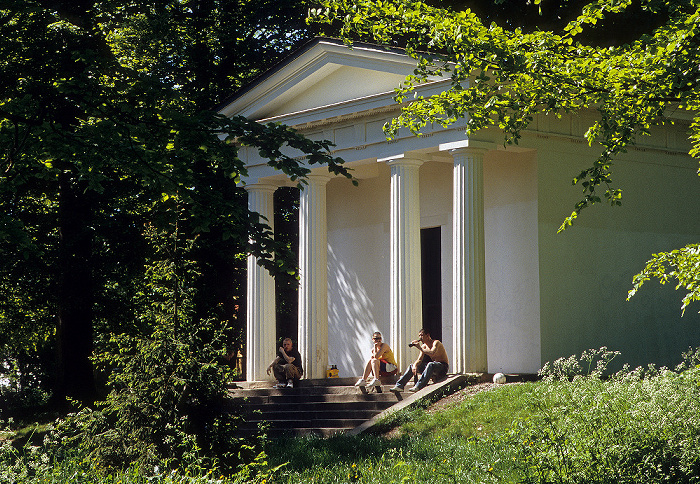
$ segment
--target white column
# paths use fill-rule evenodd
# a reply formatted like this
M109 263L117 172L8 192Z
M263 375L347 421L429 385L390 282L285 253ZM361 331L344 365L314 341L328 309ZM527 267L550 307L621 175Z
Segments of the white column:
M408 348L408 343L415 338L422 325L422 301L421 278L420 233L419 168L424 161L401 156L383 160L391 167L390 264L390 324L391 346L402 371L418 354Z
M247 261L247 300L246 323L246 381L253 381L265 380L269 378L266 373L266 369L275 356L276 348L276 331L275 288L274 279L267 270L257 264L258 258L249 254ZM245 187L248 194L248 209L258 213L268 219L260 221L269 225L274 232L273 196L277 186L260 184L252 184Z
M298 349L301 355L305 378L324 378L328 362L328 322L327 241L326 206L326 185L331 177L323 175L309 175L307 178L308 184L303 187L300 194L299 225L299 261L300 281L298 293Z
M453 316L454 359L450 366L454 372L487 372L486 310L485 287L484 207L483 202L483 156L484 150L472 148L459 148L450 151L454 158L453 187Z

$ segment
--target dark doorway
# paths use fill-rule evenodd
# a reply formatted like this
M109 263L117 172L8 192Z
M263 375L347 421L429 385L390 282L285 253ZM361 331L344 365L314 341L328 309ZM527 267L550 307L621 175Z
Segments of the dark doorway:
M442 296L441 285L442 281L441 272L441 227L421 229L421 262L422 284L422 312L423 326L433 338L442 340Z

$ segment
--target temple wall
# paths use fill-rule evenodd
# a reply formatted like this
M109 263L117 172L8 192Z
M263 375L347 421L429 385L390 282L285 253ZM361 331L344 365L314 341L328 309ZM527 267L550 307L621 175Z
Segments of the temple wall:
M653 280L628 302L626 298L634 275L640 271L653 253L672 250L700 240L700 179L697 175L697 162L682 152L682 133L670 130L640 141L647 144L657 143L658 148L632 149L615 161L612 174L615 185L623 189L623 206L614 208L604 203L584 210L574 225L561 234L555 233L562 221L572 210L581 193L581 187L572 187L570 181L598 155L584 144L558 139L524 140L537 149L538 189L541 333L542 362L603 346L623 352L618 362L635 366L649 364L675 366L689 346L700 346L700 307L690 307L682 318L680 310L682 291L673 291L673 285L661 286Z

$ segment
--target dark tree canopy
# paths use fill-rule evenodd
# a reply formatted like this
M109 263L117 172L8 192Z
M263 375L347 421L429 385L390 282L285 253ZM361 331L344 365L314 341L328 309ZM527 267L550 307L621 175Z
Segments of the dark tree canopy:
M42 365L38 358L56 344L59 358L53 374L56 393L90 400L92 372L88 359L97 332L138 328L134 304L147 263L155 254L144 235L149 227L176 233L184 242L177 247L198 261L202 282L228 291L199 290L199 307L203 313L217 306L223 319L231 318L236 255L250 251L262 256L262 262L272 269L275 244L264 227L246 208L244 193L235 184L245 169L237 154L241 145L257 146L274 167L301 181L308 171L297 159L283 154L281 147L292 146L311 163L328 163L330 171L347 175L340 161L330 155L327 144L311 142L284 126L258 124L239 117L228 119L213 111L220 101L278 60L292 45L308 36L304 20L307 9L305 2L207 0L184 2L178 0L118 1L1 0L0 7L0 179L0 329L11 334L11 340L0 344L0 356L27 366Z

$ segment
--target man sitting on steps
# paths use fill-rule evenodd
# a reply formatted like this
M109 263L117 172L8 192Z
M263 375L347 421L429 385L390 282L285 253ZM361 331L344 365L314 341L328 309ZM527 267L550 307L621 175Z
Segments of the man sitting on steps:
M293 344L291 338L285 338L277 353L276 357L267 369L268 376L272 370L275 377L279 383L274 388L294 388L294 379L299 380L303 373L301 355L297 350L293 348Z
M415 346L422 352L415 362L407 368L406 372L402 375L390 391L395 392L399 392L403 391L405 385L411 377L417 377L420 373L420 377L417 382L409 391L415 392L418 391L427 385L431 377L436 381L440 380L446 376L449 366L447 353L442 343L438 339L433 340L427 330L421 329L418 334L418 339L411 342L409 346Z

